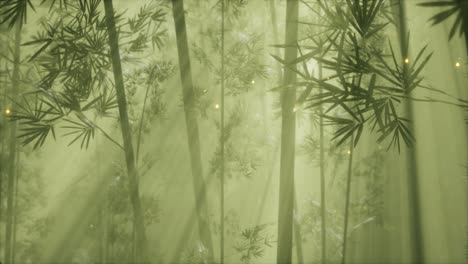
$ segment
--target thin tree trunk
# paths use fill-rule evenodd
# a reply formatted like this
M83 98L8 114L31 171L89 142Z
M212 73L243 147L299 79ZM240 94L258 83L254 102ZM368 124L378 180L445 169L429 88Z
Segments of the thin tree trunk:
M131 137L131 131L128 118L127 105L120 57L119 48L118 35L115 24L112 0L104 0L105 13L108 32L112 65L114 76L116 93L117 97L121 128L127 168L128 180L128 187L130 194L130 199L133 207L134 221L136 222L137 242L137 246L141 252L139 261L147 262L147 257L146 238L144 220L139 193L138 178L138 172L135 163L134 149L133 149Z
M259 209L257 213L257 223L259 223L262 216L264 207L270 186L272 181L274 168L277 160L276 160L279 148L279 145L275 145L273 152L267 150L267 160L271 161L271 165L266 172L267 177L267 181L264 187L264 191L261 199L259 205ZM269 0L269 6L271 18L271 21L273 29L273 38L274 44L279 44L278 35L277 24L276 11L275 0ZM276 62L276 69L278 77L277 83L278 85L282 83L282 74L280 62ZM277 49L275 51L275 56L281 57ZM265 106L265 99L266 93L263 102ZM264 116L265 119L268 118L265 114ZM268 123L266 127L271 127ZM265 107L264 106L264 112L266 112Z
M271 18L272 19L273 33L273 39L275 44L279 44L279 38L277 22L277 18L275 0L270 0L269 2ZM281 66L279 62L276 62L276 68L278 76L278 84L282 83L283 78L282 77L282 73ZM276 49L275 52L278 57L280 56L278 49Z
M294 220L293 218L294 224L294 236L296 247L297 263L299 264L303 264L304 262L303 251L302 244L301 227L298 220L299 213L298 215L297 196L295 191L294 200L294 216L293 214Z
M137 260L138 249L136 243L136 237L137 239L136 232L136 225L135 221L132 221L132 234L131 251L131 261L134 262Z
M413 257L412 261L415 263L424 263L424 250L420 211L419 186L416 145L412 148L409 148L407 152L407 169L408 173L407 177L409 204L409 213L410 235ZM408 35L406 19L406 13L404 1L398 0L392 0L391 4L393 5L394 9L393 13L397 24L397 30L399 38L402 61L409 57ZM409 119L414 123L414 112L411 100L405 100L405 106L407 113ZM403 72L404 76L408 76L408 64L403 63ZM414 134L414 124L410 122L409 128ZM404 88L406 91L406 83Z
M220 201L221 205L220 222L220 263L224 264L224 233L225 229L224 224L225 213L224 186L225 182L224 167L224 151L225 147L224 132L224 116L225 110L224 95L225 75L224 77L225 65L224 61L225 37L224 33L225 21L225 9L224 0L221 0L221 96L220 94L221 100L220 123L220 150L221 154L220 175Z
M112 239L109 244L109 253L108 257L109 263L111 263L115 262L115 258L114 253L116 238L116 228L114 223L115 221L114 216L111 211L109 218L110 216L110 232L112 235Z
M136 147L136 158L135 158L136 165L138 168L140 153L141 141L142 137L143 125L145 115L145 111L149 94L151 86L149 81L146 87L145 95L142 108L141 116L139 121L138 132ZM137 239L136 230L136 224L134 220L132 223L132 228L131 257L132 262L136 262L136 257L138 253L138 249L136 243L136 237ZM148 78L150 78L154 77L154 73L155 69L153 68Z
M12 121L10 128L9 157L8 168L7 191L7 211L6 215L5 252L5 263L7 264L11 263L11 255L13 220L13 206L14 183L16 172L16 163L17 141L16 137L17 121ZM16 23L15 41L14 60L14 66L12 80L12 86L11 97L14 101L18 95L19 83L19 76L20 54L21 32L21 23Z
M463 25L462 23L464 34L466 47L467 51L467 56L468 54L468 1L464 1L462 4L462 8L461 13L463 21ZM466 243L465 249L466 247L465 257L468 263L468 230L466 233L466 240L465 245ZM467 188L468 186L468 180L467 182Z
M108 263L109 257L109 244L110 246L109 237L109 214L107 198L106 197L106 201L104 209L104 221L103 236L104 248L103 259L103 263ZM108 195L105 196L108 197Z
M327 236L326 227L326 193L325 170L325 166L324 133L323 110L323 105L320 103L319 110L320 118L319 116L320 150L320 194L321 216L321 238L322 242L321 253L321 264L327 264L327 241L326 234ZM324 55L325 55L323 50L324 42L320 42L320 59L321 59L318 63L318 77L320 81L323 79L323 67L322 60ZM323 90L322 86L319 84L319 94L322 94ZM320 8L318 21L319 23L322 12Z
M184 108L188 141L189 148L195 198L195 204L197 211L198 228L201 241L208 252L208 262L213 264L213 246L208 218L206 193L202 170L202 165L198 125L196 113L194 107L194 93L187 36L183 0L173 0L172 3L179 59L179 68L182 85Z
M3 187L4 175L6 171L6 168L7 164L5 164L6 158L6 152L5 147L7 140L7 131L6 112L5 114L6 108L2 109L2 115L4 115L3 122L3 128L1 132L0 131L0 136L2 136L2 147L1 154L0 159L1 157L0 164L1 162L0 175L0 222L1 222L3 215ZM4 86L3 103L3 107L6 107L6 97L7 91L6 86ZM4 246L1 246L3 241L2 238L2 233L0 230L0 254L3 247ZM5 83L7 80L7 74L5 74ZM5 64L5 69L7 70L8 69L7 64ZM0 259L3 259L2 256L0 256Z
M109 182L107 177L105 177L103 183L104 181L104 192L101 198L99 210L99 225L100 231L99 238L100 242L99 251L99 263L107 263L107 259L108 237L108 206L109 186ZM105 173L103 169L102 162L99 157L101 153L98 151L96 152L98 159L98 168L97 175L104 175Z
M346 262L347 244L348 227L349 219L349 207L351 192L351 184L352 168L354 149L354 135L351 135L351 138L349 148L349 155L348 166L347 177L346 192L345 205L344 226L343 237L342 258L341 263L343 264Z
M292 263L292 240L294 197L294 178L295 144L295 113L293 111L296 99L296 91L293 89L284 89L281 96L282 116L281 141L280 178L279 203L278 224L277 260L277 264ZM285 50L285 62L293 61L297 56L297 50L294 46L297 44L299 0L288 0L286 10L286 22L285 43L288 47ZM287 67L284 68L284 85L296 83L296 73Z
M100 230L99 237L99 248L98 263L105 263L104 254L105 256L105 233L106 235L105 226L105 222L104 207L102 203L99 209L99 232Z
M18 225L18 192L19 188L20 170L19 164L20 160L20 150L18 146L16 154L16 161L17 159L16 166L16 174L14 188L14 208L13 227L12 248L11 259L13 264L15 263L16 247L17 223Z
M323 107L321 104L319 110L320 116L319 120L320 132L319 130L320 136L320 196L321 196L320 200L321 208L321 238L322 242L321 255L322 263L325 264L327 263L326 230L326 195L325 172L325 166L324 161L325 163L324 148L324 134L323 111ZM322 80L323 76L323 71L322 62L318 62L319 74L319 80ZM319 85L319 93L321 94L323 89ZM321 51L321 57L323 54Z

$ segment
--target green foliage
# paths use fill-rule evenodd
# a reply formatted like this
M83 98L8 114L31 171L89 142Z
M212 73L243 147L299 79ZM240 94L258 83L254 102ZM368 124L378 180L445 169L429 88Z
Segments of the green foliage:
M224 128L225 156L224 154L225 172L226 178L239 178L243 177L250 178L254 176L262 162L260 147L263 146L259 143L254 141L250 132L254 125L253 120L249 120L249 113L248 109L245 105L238 103L229 112L227 116ZM215 174L219 173L221 158L220 148L218 147L210 163L210 174ZM219 128L220 124L215 120L215 125Z
M356 1L346 0L346 2L350 15L348 15L348 22L352 25L353 29L359 33L363 38L370 37L376 33L384 28L388 23L376 23L380 10L385 0L368 0Z
M299 149L300 153L306 155L310 161L314 164L319 165L320 161L320 139L316 131L317 130L311 130L305 137ZM336 144L323 144L325 145L323 150L326 156L324 162L326 167L337 164L341 161L343 161L347 159L349 155L348 152L348 146L344 145L337 146ZM327 137L322 140L327 141Z
M111 67L107 44L108 42L104 16L99 8L100 0L80 1L78 5L67 4L67 12L58 18L52 18L53 22L43 22L43 30L23 45L32 45L40 47L31 55L30 60L39 66L41 77L37 85L38 89L30 93L25 94L12 115L13 120L20 120L23 144L34 143L35 148L42 146L49 135L55 136L55 130L60 122L68 123L60 128L67 130L64 136L71 136L70 145L79 141L81 148L87 148L97 131L120 147L119 143L114 140L88 116L93 113L100 118L114 118L117 105L111 77ZM151 4L143 6L134 18L129 18L127 22L123 20L122 15L117 15L116 19L119 23L121 43L124 53L142 53L147 47L147 43L152 41L153 45L161 47L165 35L163 27L165 20L165 12L159 1L152 1ZM163 72L170 70L172 66L163 63L155 68L146 78L157 81L161 81L169 75ZM159 96L151 96L150 102L152 111L160 112L162 108ZM135 57L123 55L124 60L136 62ZM141 69L139 73L143 73L146 69ZM146 36L152 36L152 40ZM153 77L158 74L158 78Z
M225 0L224 3L224 9L225 15L228 20L228 21L232 22L236 20L240 19L249 1L245 0ZM219 9L218 13L222 12L221 11L221 0L218 0L216 4L217 8Z
M123 223L131 223L133 220L133 216L131 213L131 205L129 200L128 187L125 180L126 168L120 163L115 162L113 164L113 169L108 188L108 209L111 214L122 218ZM144 220L147 225L158 223L162 210L159 204L160 202L158 198L153 196L141 196L142 208L145 208L144 215ZM155 164L155 160L147 157L141 163L139 170L143 172L139 177L144 177L146 172Z
M7 1L2 1L0 4L0 17L2 17L0 24L7 23L9 28L11 28L17 23L26 23L27 17L27 11L28 7L34 10L34 7L31 0L9 0Z
M161 1L151 1L150 3L141 7L139 13L134 17L128 19L127 23L130 35L137 35L130 42L128 50L130 52L141 52L145 50L149 41L150 41L153 49L157 48L160 49L163 47L164 41L167 35L167 31L164 27L166 20L166 9L169 7Z
M247 264L253 263L252 261L263 257L266 247L271 247L273 242L271 237L267 229L268 225L257 225L253 227L244 229L240 234L240 238L234 247L237 253L241 254L240 261Z
M225 151L224 155L225 173L227 178L253 177L257 172L263 160L261 154L262 143L255 130L258 120L255 108L244 102L244 98L249 98L253 93L259 91L256 83L267 77L268 68L265 63L263 55L263 49L264 35L256 33L250 30L245 30L248 22L245 15L247 1L236 1L225 1L225 14L228 21L224 33L225 39L224 73L226 117L224 128L224 137ZM193 42L191 50L196 62L207 71L208 80L201 80L195 87L194 101L195 107L200 116L212 120L217 129L221 129L219 121L219 96L218 89L213 89L209 87L219 87L221 80L221 67L220 62L221 47L220 28L210 26L199 34L201 38ZM215 175L219 175L221 162L221 150L218 144L210 161L209 173ZM220 1L216 1L216 7L221 8ZM215 19L220 19L215 17L210 23L219 23Z
M308 199L301 209L302 214L297 215L297 221L301 228L301 237L304 243L309 241L312 243L314 255L318 258L321 245L321 241L317 238L321 237L321 206L320 202L312 199ZM326 213L327 229L326 227L327 249L328 260L331 262L337 262L339 259L339 253L341 250L343 239L343 229L342 225L343 217L341 213L335 210L327 209Z
M385 203L384 198L384 189L388 182L385 176L385 173L383 165L385 156L385 150L380 147L359 161L354 168L353 175L355 179L362 179L365 183L363 194L352 206L353 215L356 219L356 222L362 222L364 219L377 218L381 225Z
M252 81L265 78L267 77L267 67L262 60L261 54L262 52L262 36L258 34L239 32L237 36L233 34L235 38L226 49L225 54L225 77L226 95L238 95L250 91L252 87ZM193 46L193 52L196 60L215 73L217 83L220 83L221 73L221 67L214 62L208 55L210 51L195 44ZM213 48L212 52L216 54L220 54L219 36L219 32L210 30L205 33Z
M144 121L141 125L144 132L149 132L149 126L155 118L162 119L167 111L167 105L164 101L163 94L164 96L165 91L163 83L174 74L175 67L171 61L161 60L156 60L135 69L124 76L127 99L129 106L129 113L130 119L134 125L131 130L137 132L142 115L144 115Z
M196 241L195 246L188 249L183 252L181 259L182 263L186 263L203 264L207 263L208 259L208 251L201 241Z
M315 35L311 34L305 39L296 44L300 55L296 61L286 62L279 58L274 57L286 67L295 71L300 78L295 85L288 87L279 87L275 89L304 89L300 97L305 99L298 100L297 105L307 104L307 107L326 106L323 116L327 124L339 126L333 137L339 146L355 135L355 145L357 145L364 128L368 127L379 135L378 139L379 143L390 138L389 149L392 145L400 150L400 138L404 141L406 145L411 146L414 140L408 125L409 120L402 117L398 107L403 101L412 99L409 95L416 87L420 87L424 78L420 74L430 59L432 54L426 55L426 46L418 52L414 61L396 56L391 44L386 48L375 44L385 39L383 31L386 25L392 23L383 12L383 1L346 1L348 13L343 11L336 1L335 10L320 0L318 4L326 16L323 20L327 23L328 30ZM314 61L322 64L329 75L323 79L315 78L309 62ZM313 92L316 87L323 89L322 93Z
M316 130L320 117L326 119L325 140L332 139L338 144L324 144L327 189L327 237L329 262L338 261L343 241L341 205L334 204L336 196L341 201L346 178L342 175L342 161L349 159L348 139L355 137L355 145L371 132L378 143L399 149L402 144L411 146L415 139L401 106L407 100L421 100L412 96L417 87L432 90L425 85L424 71L433 55L424 44L409 58L402 58L394 50L395 44L388 39L389 24L393 23L389 1L379 0L303 0L302 7L310 7L310 12L300 19L301 32L305 37L295 44L299 55L294 61L285 61L279 56L273 57L286 68L295 69L300 79L293 85L275 87L273 91L292 89L297 90L296 119L310 114L314 129L306 135L300 150L314 163L320 160L320 144ZM0 70L0 110L11 109L10 121L19 121L19 137L28 151L46 145L47 139L65 136L68 144L88 148L99 134L121 147L104 129L118 125L117 104L112 75L106 27L100 0L39 0L0 1L1 23L10 28L26 21L26 14L38 4L50 7L48 14L41 19L40 31L22 45L22 52L34 49L21 63L20 81L23 94L10 105L4 105L12 81L10 65L13 61L11 41L5 33L0 44L8 68ZM214 150L209 163L208 178L218 174L223 161L226 178L247 180L248 184L262 184L250 179L254 177L274 174L276 153L265 138L273 138L278 124L265 122L269 117L269 100L264 100L264 88L274 81L265 57L265 41L272 38L258 29L258 20L245 16L264 1L225 0L226 13L225 48L226 120L224 130L225 153L222 162L216 129L221 130L219 90L221 77L219 16L206 14L220 13L220 0L198 1L188 4L187 13L194 78L194 108L201 120L202 149ZM164 175L177 180L171 173L181 171L162 164L155 170L154 166L159 158L154 149L139 155L139 147L154 146L150 140L160 140L151 133L156 121L164 120L170 107L179 107L181 103L166 101L175 93L166 82L174 75L173 49L165 44L168 34L166 26L167 1L148 1L129 19L124 12L116 15L131 133L136 143L136 163L142 185L148 182L146 178ZM105 235L111 249L109 261L129 261L135 237L124 161L113 157L111 172L89 167L87 174L104 179L99 202L106 216L98 215L80 219L82 246L66 250L76 251L85 250L91 255L96 251L98 241ZM17 224L22 236L17 244L18 263L39 259L45 238L56 235L50 217L29 217L44 199L43 184L35 169L20 167L21 172ZM372 221L380 221L385 204L384 192L387 181L382 167L384 147L353 163L352 181L361 184L360 193L353 194L350 221L357 230ZM274 242L268 225L263 224L240 229L240 213L231 208L224 217L227 257L243 263L255 263L265 256ZM321 229L321 204L310 199L294 216L302 231L301 237L313 257L319 257ZM168 203L180 201L166 201L159 195L141 194L141 200L145 224L157 226ZM450 31L450 39L458 32L462 33L460 1L439 1L421 5L450 8L431 18L435 25L455 15L455 22ZM189 238L189 247L179 253L183 262L207 263L210 251L196 238ZM218 210L209 215L213 238L219 235ZM178 124L171 121L171 126L158 128L157 133L180 133ZM178 160L172 143L165 159L172 167ZM90 185L73 186L73 196L80 200L82 191ZM324 79L317 78L317 62L324 66ZM6 121L4 117L0 126L0 135L6 137ZM8 155L5 150L0 156L2 171ZM228 193L236 193L239 186L228 186ZM219 187L216 183L206 187L210 192ZM311 17L318 18L318 23L303 21ZM284 49L291 46L276 44L274 48ZM206 22L208 26L194 23L195 19ZM325 108L325 113L319 117L319 106ZM107 234L103 233L104 221L108 226ZM164 243L174 241L169 233L169 241L157 240ZM196 10L196 5L211 8ZM235 205L242 207L237 198ZM25 155L28 163L32 157ZM459 100L466 107L468 102ZM186 170L185 165L175 164ZM217 207L217 201L209 204ZM166 228L160 223L157 228Z
M453 16L456 17L451 27L449 35L449 40L451 40L458 30L459 37L464 33L463 23L463 19L464 14L463 9L467 10L468 6L467 1L463 0L452 0L450 1L434 1L417 4L420 6L426 7L437 8L443 7L448 9L441 11L435 15L430 19L432 21L433 25L437 25L447 20Z

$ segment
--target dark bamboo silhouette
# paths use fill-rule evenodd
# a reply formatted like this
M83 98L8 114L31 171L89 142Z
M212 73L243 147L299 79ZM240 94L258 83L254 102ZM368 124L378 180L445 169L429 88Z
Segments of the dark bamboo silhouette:
M277 13L276 9L275 0L270 0L272 1L268 1L269 3L272 24L273 32L273 37L274 43L279 43L279 36L277 22ZM277 74L278 74L278 84L282 83L282 74L281 65L279 62L275 62ZM275 55L279 57L280 57L279 51L277 50L276 49Z
M225 85L224 75L225 69L224 53L225 51L225 37L224 33L225 27L225 5L224 0L221 0L221 93L220 98L221 96L220 127L220 156L221 154L220 163L220 202L221 206L220 221L220 263L224 264L224 241L225 229L224 225L225 211L225 202L224 198L225 194L224 187L225 182L224 167L225 142L224 137L224 128L225 102L224 98L225 92L224 93Z
M353 162L354 146L354 135L352 135L351 138L349 148L349 156L347 173L346 186L345 210L344 215L344 222L343 239L342 256L341 263L343 264L346 262L347 244L348 227L349 223L349 208L351 192L351 188L352 166Z
M12 244L11 253L11 259L12 263L16 263L16 244L17 238L18 216L18 193L19 189L20 169L19 165L20 163L20 152L19 147L17 147L18 149L16 153L16 174L14 186L14 197L13 226Z
M7 210L6 215L5 238L5 257L4 262L7 264L12 263L13 226L14 214L14 185L17 169L16 163L17 147L17 141L16 137L17 127L17 121L11 121L10 124L9 151L8 174L7 181ZM14 63L13 67L11 97L14 101L17 98L19 91L20 51L22 23L16 23L15 38Z
M321 260L323 264L327 264L327 241L326 234L327 236L326 227L326 193L325 170L325 165L324 134L323 105L319 105L319 113L320 115L319 120L320 154L320 160L319 164L320 170L320 194L321 216L321 238L322 242L321 255ZM322 61L324 56L324 52L323 49L324 43L321 43L320 50L320 59L321 59L318 63L318 77L321 82L323 79L323 65ZM323 93L323 89L321 85L319 85L319 93L322 94ZM321 15L321 9L319 12Z
M408 173L407 177L409 204L408 210L409 208L410 239L412 247L413 259L411 260L415 263L424 263L423 242L420 209L418 172L416 146L407 149L407 169ZM410 57L409 56L408 33L406 19L406 13L404 1L398 0L392 0L393 12L397 26L397 31L400 43L401 61L403 62ZM405 100L405 106L409 120L414 120L413 102L409 100ZM408 63L403 63L403 72L404 76L408 76L409 72ZM409 123L409 130L414 131L413 123ZM406 86L402 88L406 90Z
M7 90L5 87L3 90L4 92L2 100L3 105L4 109L2 109L2 115L4 115L4 117L2 121L2 126L4 129L0 132L0 136L2 136L2 144L0 165L0 190L3 190L4 175L5 175L7 167L7 164L4 163L6 159L7 153L6 155L7 134L8 132L6 128L7 128L6 114L4 111L6 111L6 98ZM4 192L0 191L0 221L2 220L3 216L3 193ZM7 63L5 63L5 71L7 72L8 68ZM3 239L0 235L0 246L3 241ZM5 81L6 83L7 79L7 75L5 74L4 82Z
M274 165L269 165L267 172L267 182L265 183L264 190L262 194L259 209L257 215L257 223L260 223L261 217L262 217L264 208L265 208L266 200L272 181L274 172ZM269 5L271 19L273 32L273 39L274 43L279 43L278 31L275 0L271 0L273 1L268 1ZM277 155L279 151L280 146L276 143L272 152L268 151L268 159L272 164L276 164L277 160ZM282 83L282 74L281 65L279 62L275 62L277 78L276 84L279 85ZM275 55L280 58L280 52L275 48ZM265 106L265 95L263 98L263 103Z
M294 217L293 222L294 220L294 240L296 247L296 251L297 263L299 264L303 264L304 262L303 250L302 243L301 227L297 217ZM293 193L295 193L294 198L294 212L297 216L298 215L298 211L297 200L296 192Z
M139 261L146 261L147 255L145 228L139 193L138 178L138 173L135 162L134 150L132 144L131 133L128 116L127 107L123 77L119 49L118 35L115 24L112 0L104 0L105 14L107 27L109 38L110 51L116 91L120 120L127 169L130 198L133 208L134 220L136 223L137 245L141 252Z
M294 207L294 174L295 152L295 116L294 107L296 100L296 93L294 89L283 89L281 96L282 117L281 138L280 182L278 222L277 263L292 263L292 258L293 209ZM297 42L299 1L295 0L287 1L286 14L286 20L285 43L287 47L285 50L285 62L292 61L297 58L297 49L295 46ZM284 84L290 84L296 82L296 73L291 69L285 66L284 73Z
M99 209L99 225L100 229L99 240L99 259L100 263L107 263L107 250L109 242L107 238L108 238L108 233L107 229L108 219L106 210L107 204L107 200L105 196L101 205Z
M326 225L326 195L325 172L324 137L324 131L323 126L324 128L323 115L323 107L324 106L320 105L319 110L320 116L319 120L320 146L320 188L321 220L321 236L322 244L321 255L322 263L326 264L327 260ZM323 76L323 66L321 62L318 63L319 73L319 80L322 80ZM319 93L321 94L323 89L319 85Z
M198 125L196 113L194 109L194 93L187 36L183 0L172 0L172 7L176 34L180 74L182 86L184 109L189 149L193 180L193 185L195 197L195 203L197 214L198 226L200 238L203 244L206 248L208 252L208 262L213 264L213 246L207 212L207 201L204 181L203 177Z

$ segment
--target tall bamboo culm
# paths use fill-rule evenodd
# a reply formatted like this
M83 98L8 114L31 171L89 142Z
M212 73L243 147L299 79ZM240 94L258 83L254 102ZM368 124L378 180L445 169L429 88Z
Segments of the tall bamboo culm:
M225 37L224 33L225 29L225 4L224 0L221 0L221 92L220 96L221 100L220 123L220 153L221 157L220 162L220 205L221 203L220 212L220 263L224 264L224 240L225 226L224 228L225 208L225 194L224 188L225 184L224 165L224 156L225 152L224 137L224 126L225 104L225 91L224 93L225 85L224 75L225 69L224 53L225 51Z
M281 93L281 108L282 110L281 141L280 175L279 200L278 225L277 246L277 264L292 263L293 210L294 206L294 179L295 149L295 127L296 123L295 116L294 107L296 100L296 91L293 89L284 89ZM297 58L298 21L299 5L299 0L288 0L286 6L285 55L284 60L287 62L292 61ZM285 67L283 81L285 85L295 83L296 81L296 74L294 70Z
M415 146L407 150L407 179L409 203L408 210L410 234L412 257L412 262L417 263L424 263L424 248L422 230L422 225L420 211L419 187L417 156L417 147L415 143ZM399 0L391 0L391 4L393 8L393 12L397 26L397 31L400 43L401 61L403 65L403 72L404 76L408 76L410 59L409 44L408 39L409 33L407 29L405 1ZM412 121L409 125L409 129L415 133L413 124L414 120L414 116L413 103L409 100L405 100L405 106L408 118ZM409 63L405 63L408 58ZM404 88L406 91L406 84Z
M194 192L198 226L200 239L206 249L208 263L214 263L213 245L208 217L207 207L206 188L205 182L203 176L199 131L197 117L194 107L194 91L190 59L184 10L184 0L173 0L172 5L173 15L175 26L180 75L182 86L182 91L188 143L192 174Z
M320 103L319 111L320 115L319 119L320 147L320 193L321 215L321 238L322 242L321 253L321 258L322 264L327 264L327 241L326 234L327 236L326 227L326 193L325 170L325 162L324 139L324 128L323 111L323 107ZM318 63L318 76L321 82L323 78L323 65L320 60ZM323 60L323 44L321 40L320 53L320 59ZM322 94L323 88L319 85L319 93ZM320 10L319 12L320 16L321 14Z
M4 263L8 264L12 263L13 228L14 212L14 186L17 169L16 163L17 151L17 140L16 135L17 125L17 121L8 122L10 125L9 150L8 170L7 185L7 210L6 215L5 238L5 255ZM15 34L14 64L12 79L12 87L10 95L12 100L16 100L19 92L20 51L22 23L17 22L15 26L16 27ZM14 109L10 109L10 113L14 111Z
M344 219L343 243L342 250L342 256L341 263L344 264L346 263L347 247L348 226L349 224L349 207L351 195L351 182L353 162L354 148L354 135L351 135L351 138L349 148L349 152L348 167L347 171L346 188L345 206Z
M119 41L114 16L113 0L104 0L104 4L106 24L108 32L108 38L110 49L111 60L114 78L115 87L118 107L120 120L120 124L123 140L128 179L128 187L130 195L130 200L132 205L134 220L136 224L137 245L140 252L138 262L148 262L148 257L147 242L145 229L144 218L140 199L138 179L138 171L136 167L134 151L132 141L131 132L128 115L122 68L119 47Z

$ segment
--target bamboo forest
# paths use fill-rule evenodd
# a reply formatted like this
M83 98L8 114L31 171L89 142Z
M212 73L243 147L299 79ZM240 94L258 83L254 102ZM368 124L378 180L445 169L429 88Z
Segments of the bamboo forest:
M215 264L338 264L417 263L451 264L468 263L468 0L0 0L0 264L173 264L186 263Z

